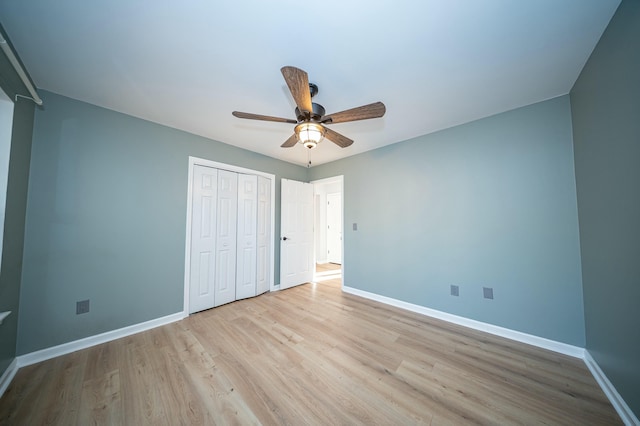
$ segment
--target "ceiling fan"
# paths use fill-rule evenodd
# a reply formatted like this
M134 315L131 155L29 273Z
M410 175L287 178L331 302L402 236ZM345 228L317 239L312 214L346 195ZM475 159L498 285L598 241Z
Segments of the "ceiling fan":
M286 148L292 147L299 143L309 149L314 148L325 138L343 148L347 147L353 144L352 140L329 128L325 125L382 117L387 110L382 102L378 102L327 115L323 106L310 100L318 93L317 85L309 83L307 72L292 66L284 66L281 71L297 106L294 110L297 120L235 111L232 112L233 116L240 118L296 124L293 135L280 146Z

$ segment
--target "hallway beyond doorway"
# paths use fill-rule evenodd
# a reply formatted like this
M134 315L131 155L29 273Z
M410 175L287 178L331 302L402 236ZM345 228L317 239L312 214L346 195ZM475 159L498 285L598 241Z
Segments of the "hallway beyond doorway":
M330 280L341 280L342 276L342 265L334 263L316 263L314 279L314 282L322 282Z

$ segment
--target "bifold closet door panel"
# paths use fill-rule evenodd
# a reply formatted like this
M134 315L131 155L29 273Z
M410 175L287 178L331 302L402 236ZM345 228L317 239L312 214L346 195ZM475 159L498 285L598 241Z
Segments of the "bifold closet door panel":
M256 296L256 266L257 238L256 232L257 226L257 185L258 177L255 175L238 174L238 211L237 238L236 295L236 299L241 299Z
M222 170L218 171L216 246L215 279L215 307L236 300L236 284L237 218L238 194L238 173Z
M189 301L189 314L214 307L215 297L215 252L216 240L215 236L216 228L217 182L218 170L196 165L193 171L192 194L192 215Z
M258 176L258 192L257 233L257 245L256 294L261 294L269 290L270 283L269 279L271 271L270 265L271 259L271 180L262 176Z

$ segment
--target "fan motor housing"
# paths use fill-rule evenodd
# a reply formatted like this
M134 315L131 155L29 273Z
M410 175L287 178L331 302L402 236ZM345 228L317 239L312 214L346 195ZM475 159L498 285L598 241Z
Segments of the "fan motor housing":
M325 114L325 108L321 105L316 103L312 103L312 110L309 115L301 111L296 106L295 113L298 121L304 121L310 119L315 121L319 121Z

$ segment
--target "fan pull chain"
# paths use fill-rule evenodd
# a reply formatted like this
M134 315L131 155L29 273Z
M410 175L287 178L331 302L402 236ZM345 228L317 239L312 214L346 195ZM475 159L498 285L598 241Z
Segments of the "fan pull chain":
M312 150L308 149L307 151L308 157L308 161L307 168L310 168L311 167L310 152Z

